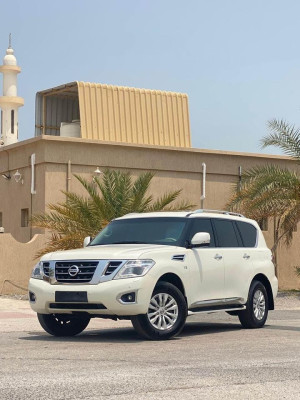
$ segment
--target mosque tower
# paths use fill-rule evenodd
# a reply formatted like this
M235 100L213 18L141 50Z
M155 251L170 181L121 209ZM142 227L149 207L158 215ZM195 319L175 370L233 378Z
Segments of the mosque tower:
M9 35L9 46L4 57L2 66L0 66L0 71L3 75L3 96L0 97L1 119L1 134L0 145L9 145L18 142L18 108L24 105L24 99L17 96L17 74L21 72L21 68L17 65L17 61L11 46L11 35Z

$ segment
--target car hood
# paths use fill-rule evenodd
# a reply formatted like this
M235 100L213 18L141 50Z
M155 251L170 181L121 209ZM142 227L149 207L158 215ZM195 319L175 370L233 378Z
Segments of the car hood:
M70 250L60 251L49 253L42 257L42 261L46 261L57 260L61 261L64 260L80 260L117 259L134 259L143 258L147 257L147 253L159 252L162 251L164 252L170 250L174 252L179 247L163 245L143 244L138 245L136 244L126 244L122 245L118 244L119 245L111 245L89 246L85 248Z

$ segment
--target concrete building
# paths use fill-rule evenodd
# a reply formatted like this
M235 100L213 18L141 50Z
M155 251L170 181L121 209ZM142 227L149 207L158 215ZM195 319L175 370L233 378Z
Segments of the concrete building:
M112 86L79 82L75 82L37 93L36 102L36 137L25 141L0 147L0 225L18 241L25 243L31 240L35 233L43 233L32 229L29 225L29 217L36 213L47 211L47 204L63 201L65 197L61 191L73 191L83 194L83 189L72 174L78 174L91 179L97 166L101 169L109 168L130 171L135 176L146 170L156 172L150 192L156 197L168 191L182 188L182 198L188 200L198 208L224 209L234 186L239 180L241 170L268 163L272 163L299 171L299 166L288 157L195 149L191 148L188 105L187 95L175 93ZM279 256L279 280L281 289L300 289L300 280L296 277L294 267L298 262L300 254L299 239L299 232L295 232L295 239L292 246L288 250L282 247ZM269 245L273 243L273 225L264 226L264 233ZM203 201L203 194L203 163L206 167L206 195ZM0 271L4 257L0 253Z
M47 204L65 200L61 190L68 190L83 194L83 189L72 174L76 173L91 179L98 165L100 169L109 168L131 171L134 176L146 170L156 172L151 189L154 196L158 196L167 191L183 188L182 196L199 208L201 204L202 186L202 163L206 163L206 198L204 202L204 208L224 209L234 185L238 181L240 168L245 169L271 162L284 167L300 170L298 165L287 157L205 150L189 148L161 147L147 145L137 145L77 138L70 138L44 135L8 146L0 150L0 174L10 174L12 178L8 180L0 177L0 217L6 232L10 232L18 241L25 242L29 241L37 231L31 229L28 223L29 215L47 210ZM300 289L300 283L295 274L294 268L300 257L299 239L300 233L295 231L295 238L292 246L288 249L282 247L279 253L279 266L280 288ZM269 245L273 244L273 225L269 222L264 233ZM17 169L23 178L17 183L13 176ZM35 164L31 163L33 153L35 157Z

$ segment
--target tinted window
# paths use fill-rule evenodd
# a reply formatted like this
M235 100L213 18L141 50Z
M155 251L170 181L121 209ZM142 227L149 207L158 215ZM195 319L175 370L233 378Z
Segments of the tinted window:
M155 218L135 218L115 220L113 221L102 230L91 243L90 245L122 244L136 244L140 243L153 244L158 244L178 246L183 242L184 230L187 223L187 218L165 217L159 217Z
M256 244L257 232L256 228L252 225L248 223L239 221L236 222L236 223L242 238L244 246L247 247L254 247Z
M194 235L199 232L208 232L210 235L211 240L210 243L209 247L215 247L215 243L212 225L210 220L209 219L199 218L195 218L192 224L189 236L190 241Z
M216 230L218 241L218 247L239 247L238 239L237 238L233 224L233 222L228 220L222 220L214 219L214 223Z

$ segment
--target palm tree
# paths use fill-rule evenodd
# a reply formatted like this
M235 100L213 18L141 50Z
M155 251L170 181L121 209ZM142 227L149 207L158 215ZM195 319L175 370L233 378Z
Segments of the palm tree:
M266 217L272 217L275 223L274 242L272 250L276 264L277 254L277 248L280 242L284 239L287 245L290 245L296 225L300 220L300 180L299 173L273 164L260 167L255 167L245 172L242 177L242 182L235 187L234 192L228 204L229 208L243 213L247 216L254 219L259 220ZM276 146L300 164L300 130L290 125L285 121L273 119L268 124L271 133L262 139L261 143L263 148L270 146Z
M95 177L91 182L80 176L74 175L87 192L87 197L70 192L63 192L66 196L66 201L62 203L49 205L50 212L34 215L31 220L32 227L45 228L49 230L51 235L46 247L37 254L38 257L48 252L60 250L72 249L82 247L84 237L89 236L94 236L113 219L132 212L170 211L190 209L195 206L185 201L175 204L173 204L180 194L182 190L178 190L167 193L155 200L148 192L154 174L150 172L141 173L134 182L130 173L106 169L101 178Z

